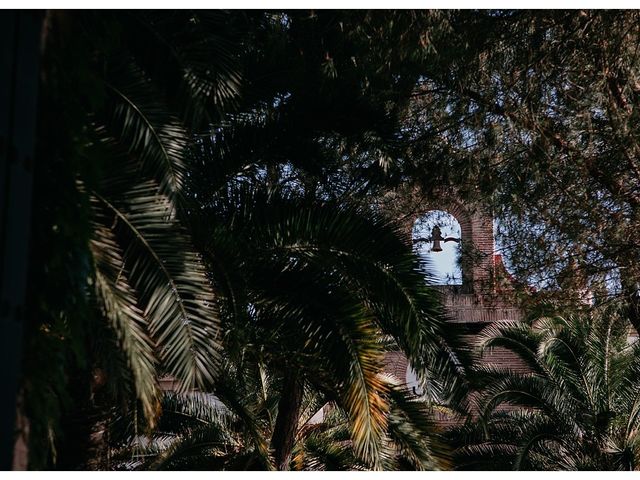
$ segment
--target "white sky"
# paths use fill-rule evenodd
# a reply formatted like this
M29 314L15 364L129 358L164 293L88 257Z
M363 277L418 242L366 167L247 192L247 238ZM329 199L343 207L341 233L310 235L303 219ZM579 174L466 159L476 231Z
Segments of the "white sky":
M418 254L428 262L436 284L457 285L462 285L462 274L457 262L457 252L459 248L459 244L451 241L446 243L441 242L442 252L431 252L432 242L423 242L416 244L414 248ZM460 225L454 217L446 212L436 210L429 212L418 219L415 224L413 230L413 239L420 238L431 237L431 233L433 226L437 224L440 228L443 237L448 237L461 238L461 232Z

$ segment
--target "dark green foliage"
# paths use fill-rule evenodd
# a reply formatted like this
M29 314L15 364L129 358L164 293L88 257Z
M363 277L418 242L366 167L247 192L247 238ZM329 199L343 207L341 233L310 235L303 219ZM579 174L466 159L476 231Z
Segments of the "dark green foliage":
M640 361L638 341L629 342L630 323L623 310L614 306L582 316L541 318L531 325L494 326L485 333L483 347L505 346L524 360L531 373L515 373L507 369L480 369L486 380L478 401L479 418L449 432L458 447L455 453L456 468L467 469L567 470L634 470L638 468L638 410ZM511 406L505 410L500 406Z
M183 388L210 383L217 367L218 326L213 293L200 260L181 222L187 155L193 129L203 126L205 112L222 108L237 96L238 66L230 47L233 35L222 17L203 14L202 22L210 22L206 30L188 21L190 14L48 12L43 33L44 51L35 214L35 234L31 296L33 325L27 342L29 351L36 345L45 344L48 352L59 352L61 360L51 362L45 354L28 356L25 387L26 411L31 420L32 468L42 468L56 463L56 449L62 455L70 454L68 466L78 467L85 461L80 453L73 462L74 442L87 444L87 437L67 435L57 422L61 415L83 417L93 424L115 399L126 409L134 409L138 400L142 415L152 424L160 406L156 378L159 371L169 372L182 380ZM100 378L106 372L107 385L88 383L94 371ZM225 33L205 34L214 24L224 25ZM87 387L70 391L66 386L77 381ZM203 69L203 61L216 61L208 72ZM214 40L229 34L226 43Z
M379 376L388 338L392 339L391 346L405 352L435 401L447 401L463 395L464 377L450 343L450 333L445 327L434 293L426 287L419 263L393 227L374 213L324 202L311 201L273 191L269 194L249 187L231 185L216 201L203 209L192 223L201 227L198 238L206 240L206 256L211 266L211 273L224 299L223 311L228 323L225 328L225 354L239 362L248 355L256 355L278 374L293 370L313 389L335 402L348 416L355 453L371 466L380 468L383 432L388 421L387 387Z
M216 129L213 142L205 141L203 148L213 151L218 161L208 163L206 181L219 185L225 174L267 175L271 182L282 183L311 197L332 198L363 203L371 201L371 195L378 192L381 185L400 181L398 165L403 149L401 139L403 112L420 74L421 64L431 50L425 38L428 28L435 28L438 14L405 12L326 11L275 13L264 16L262 27L255 32L255 42L243 57L246 70L238 110Z
M163 398L163 413L153 435L131 435L113 452L111 468L122 469L197 470L253 470L274 469L273 461L268 451L262 449L271 435L281 386L262 364L251 375L250 369L244 369L243 381L224 389L224 404L212 394L193 393L183 394L167 393ZM361 460L354 450L348 416L341 408L322 397L308 385L305 389L302 413L290 464L291 470L369 470L377 465ZM427 404L400 387L388 384L391 405L390 422L381 448L382 466L385 470L441 468L446 465L447 453L434 431Z
M464 411L467 388L454 328L445 327L438 303L399 230L377 208L388 189L417 185L427 192L454 184L461 195L489 204L500 220L498 232L516 276L576 301L588 286L599 300L622 293L629 302L628 317L638 329L638 148L638 12L543 11L392 11L184 12L48 12L45 24L28 340L25 364L25 412L31 420L31 466L77 468L106 453L105 446L85 443L92 428L119 416L128 427L113 427L118 441L146 433L162 409L156 376L167 373L180 380L182 394L162 400L171 412L184 399L207 426L177 423L165 429L181 433L178 441L155 438L147 446L160 468L270 468L279 401L297 392L284 391L289 372L298 374L305 393L291 465L297 468L429 468L442 456L427 418L428 406L439 403ZM504 375L491 371L476 380L485 384L488 425L470 424L458 431L475 468L491 456L492 466L531 468L633 467L636 441L617 426L622 414L635 423L636 407L629 403L636 366L628 357L636 348L601 349L600 339L623 334L602 327L614 313L602 319L506 329L490 341L516 351L533 368L530 376ZM406 352L428 395L428 405L411 401L379 375L385 350L393 347ZM335 410L322 426L303 426L307 406L330 402ZM227 408L213 419L207 397L180 396L194 387L214 393ZM490 415L496 405L507 400L538 409ZM608 357L618 371L602 380L601 362ZM593 381L586 390L609 392L590 399L580 381ZM483 443L487 431L503 443ZM269 384L265 393L244 389Z
M442 22L439 37L434 37L433 45L438 54L426 65L407 119L407 131L412 145L405 173L428 190L443 184L456 186L461 193L489 204L498 220L498 237L513 274L524 284L534 284L574 303L586 286L602 298L622 295L635 306L630 321L639 325L637 299L640 252L637 241L639 201L638 127L640 72L638 11L498 11L450 12Z
M397 153L401 113L418 75L417 65L429 49L423 32L433 15L359 12L58 12L48 12L43 35L44 55L39 158L53 159L39 170L35 252L31 344L47 343L66 360L44 365L45 356L32 357L27 364L28 416L33 420L32 467L55 466L56 458L40 445L63 452L69 466L87 467L87 457L73 459L73 450L87 441L87 432L119 412L152 426L160 410L157 375L167 373L178 379L183 392L197 386L223 396L224 381L213 382L221 367L221 340L234 358L249 344L257 357L268 351L276 373L305 365L304 380L341 403L348 415L356 452L377 467L386 406L384 385L378 376L387 335L410 356L425 382L443 399L454 398L460 372L432 293L427 290L415 260L391 227L369 211L352 207L390 178ZM84 425L75 436L53 426L62 414ZM207 258L208 273L191 243L192 233ZM82 392L65 389L77 369ZM41 284L50 271L56 290ZM235 178L245 179L250 189L235 188ZM268 446L263 440L254 447L263 457ZM249 416L241 417L255 433L259 430ZM103 456L105 437L92 447ZM55 382L55 395L41 400L39 393L51 391ZM228 322L223 339L219 336L222 317ZM45 249L53 232L61 241Z

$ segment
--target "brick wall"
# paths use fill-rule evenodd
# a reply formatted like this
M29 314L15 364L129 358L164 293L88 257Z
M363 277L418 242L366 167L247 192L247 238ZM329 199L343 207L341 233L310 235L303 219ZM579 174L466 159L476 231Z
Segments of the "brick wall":
M441 294L448 321L469 326L469 334L463 337L470 346L476 346L480 331L487 326L497 322L520 321L523 316L521 311L510 299L512 289L508 276L495 252L492 215L478 206L461 202L451 190L438 192L438 201L429 200L418 189L409 191L396 192L389 195L382 203L381 207L392 217L402 219L404 235L408 242L412 242L412 230L416 220L430 211L438 210L444 211L454 216L460 225L463 254L462 272L463 278L463 286L443 286L437 287ZM482 354L477 361L511 369L518 372L527 372L526 366L516 355L503 348L495 348ZM385 371L394 376L402 383L406 382L407 360L400 352L390 352L385 359ZM444 414L437 414L437 424L444 426L461 421Z
M425 198L415 193L404 196L398 194L390 197L382 208L386 210L390 210L389 215L402 218L404 234L408 241L412 242L412 230L415 223L418 219L432 211L438 210L446 212L455 217L461 227L462 265L463 284L467 292L492 291L492 281L495 275L493 221L492 216L477 205L462 203L450 192L443 193L437 202Z
M458 293L453 289L449 287L438 287L442 294L442 300L449 319L447 320L458 323L488 323L510 321L518 321L522 319L522 314L521 310L513 305L508 299L496 294L488 294L476 293L472 294Z

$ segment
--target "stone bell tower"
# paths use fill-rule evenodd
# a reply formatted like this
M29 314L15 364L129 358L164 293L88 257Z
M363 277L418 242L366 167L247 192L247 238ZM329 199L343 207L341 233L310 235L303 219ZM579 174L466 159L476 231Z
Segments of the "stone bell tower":
M431 255L438 255L443 243L454 241L460 245L460 266L462 273L461 285L441 285L436 287L441 292L448 321L463 325L464 338L472 346L477 343L478 334L485 328L497 322L520 321L523 314L510 299L513 288L500 256L496 254L493 227L493 218L490 212L475 204L464 202L450 190L438 192L427 197L417 190L398 192L389 195L381 205L386 214L402 219L407 241L415 244L416 240L427 242L426 247L431 250ZM438 238L439 229L430 230L427 238L416 239L413 228L417 221L433 211L445 212L456 219L460 227L460 239L454 239L445 235ZM405 357L397 351L387 355L386 369L400 381L411 384L411 370ZM506 350L496 349L484 354L478 361L507 366L515 370L524 369L518 358Z

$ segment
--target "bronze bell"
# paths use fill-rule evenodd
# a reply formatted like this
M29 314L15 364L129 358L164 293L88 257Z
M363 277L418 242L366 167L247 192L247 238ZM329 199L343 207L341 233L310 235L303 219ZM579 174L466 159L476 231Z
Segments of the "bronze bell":
M433 227L432 232L431 240L433 241L433 245L431 251L434 252L441 252L442 248L440 242L445 239L443 239L440 228L437 225Z

